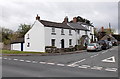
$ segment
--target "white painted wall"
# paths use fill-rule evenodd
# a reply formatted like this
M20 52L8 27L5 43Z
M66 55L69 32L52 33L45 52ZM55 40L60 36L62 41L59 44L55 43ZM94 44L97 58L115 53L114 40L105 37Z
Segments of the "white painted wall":
M24 46L25 48L24 52L25 51L30 51L41 52L45 52L45 38L44 25L37 20L36 19L35 23L31 29L26 33L24 38L25 42ZM30 44L30 45L28 48L27 46L29 42ZM28 37L28 33L29 35L29 39L27 39Z
M70 47L69 46L69 39L72 39L72 46L75 46L76 45L76 41L75 30L70 30L72 31L72 35L73 36L69 35L69 29L64 29L64 34L66 35L61 35L61 28L55 28L55 31L56 35L52 35L51 32L52 34L52 27L45 27L45 46L51 46L51 39L55 39L55 45L57 48L61 48L61 40L64 39L65 47L66 48Z
M21 43L13 43L15 44L11 44L11 50L14 50L21 51Z

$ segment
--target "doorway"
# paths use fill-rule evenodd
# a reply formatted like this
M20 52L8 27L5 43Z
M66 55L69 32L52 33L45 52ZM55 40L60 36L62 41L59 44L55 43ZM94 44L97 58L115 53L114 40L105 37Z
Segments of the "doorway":
M64 39L62 39L61 42L61 48L64 48Z

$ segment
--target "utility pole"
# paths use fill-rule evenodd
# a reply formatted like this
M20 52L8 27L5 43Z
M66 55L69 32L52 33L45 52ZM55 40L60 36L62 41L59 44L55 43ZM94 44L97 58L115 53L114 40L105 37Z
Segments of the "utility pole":
M109 22L109 27L110 33L111 35L111 24Z

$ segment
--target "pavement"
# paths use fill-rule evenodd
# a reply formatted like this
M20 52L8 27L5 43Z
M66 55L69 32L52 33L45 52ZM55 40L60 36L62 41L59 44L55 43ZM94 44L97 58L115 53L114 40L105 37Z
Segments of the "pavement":
M78 53L78 52L74 54L70 54L54 55L48 56L50 55L42 56L38 55L28 56L6 56L0 57L1 60L2 58L2 76L5 77L118 77L118 45L107 50L103 50L98 52L91 52L83 51L83 53Z

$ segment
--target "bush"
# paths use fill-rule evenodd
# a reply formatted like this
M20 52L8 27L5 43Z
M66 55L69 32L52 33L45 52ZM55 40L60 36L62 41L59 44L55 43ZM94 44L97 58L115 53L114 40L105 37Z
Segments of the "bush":
M86 48L86 46L80 45L75 45L75 50L85 50Z

